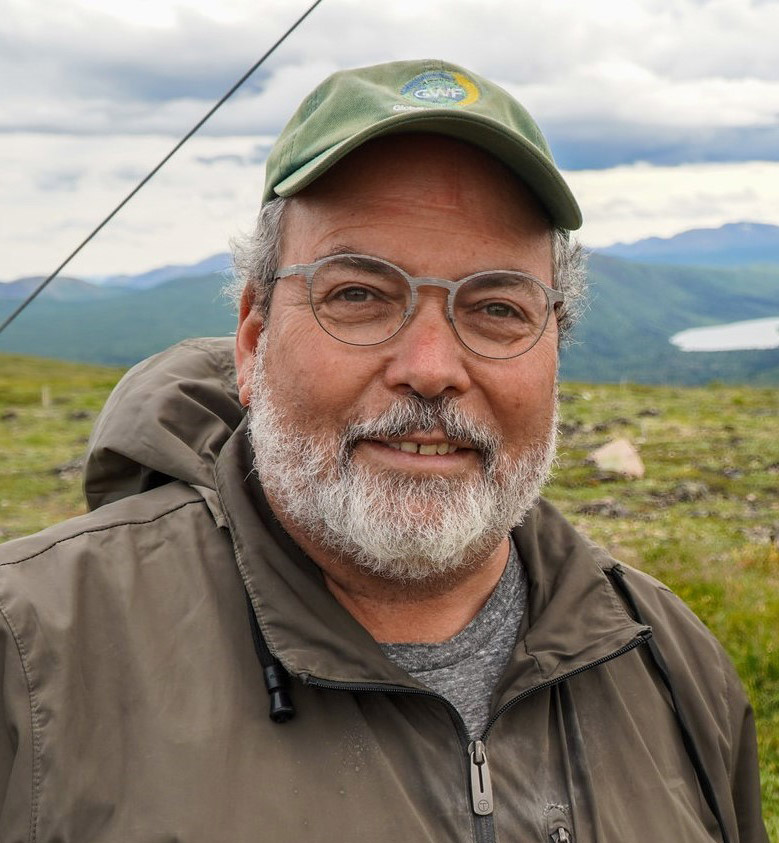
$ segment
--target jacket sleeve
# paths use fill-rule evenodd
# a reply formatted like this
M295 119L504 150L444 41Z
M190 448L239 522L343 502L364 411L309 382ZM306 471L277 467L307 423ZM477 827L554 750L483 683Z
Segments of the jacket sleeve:
M760 782L755 723L752 709L746 696L739 678L730 660L723 654L724 668L728 683L730 710L732 745L730 781L739 834L738 839L739 843L769 843L767 833L762 816Z
M0 605L0 838L3 843L24 843L32 839L31 828L34 803L32 717L28 684L23 662L15 636Z

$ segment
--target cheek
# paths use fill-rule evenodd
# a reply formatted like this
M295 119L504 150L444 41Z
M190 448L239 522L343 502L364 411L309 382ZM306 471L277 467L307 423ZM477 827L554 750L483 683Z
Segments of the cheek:
M338 342L325 333L318 325L307 324L305 319L285 318L269 324L265 360L266 375L277 402L300 423L313 423L333 421L341 423L350 417L363 395L366 376L358 354L350 347Z
M532 438L541 433L545 433L553 418L556 399L557 368L558 358L554 343L538 346L515 361L515 369L503 378L501 384L496 384L492 390L493 406L502 408L500 414L508 436L526 434Z

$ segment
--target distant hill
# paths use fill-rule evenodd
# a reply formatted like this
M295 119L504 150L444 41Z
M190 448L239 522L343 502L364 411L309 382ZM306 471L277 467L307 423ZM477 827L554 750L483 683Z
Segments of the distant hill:
M59 301L79 301L114 298L122 292L109 288L101 288L80 279L68 277L57 277L40 293L41 298ZM43 276L21 278L15 281L0 284L0 302L11 301L18 302L25 299L43 280Z
M227 334L235 329L235 315L220 293L224 280L220 273L194 278L178 279L150 289L130 292L106 298L99 295L90 300L74 301L56 301L40 298L0 335L0 350L75 361L128 366L187 337ZM9 313L13 303L0 300L0 319Z
M589 262L590 307L575 333L575 343L562 352L561 374L564 379L612 382L621 380L648 383L704 384L713 380L759 384L779 384L779 349L720 352L684 352L668 343L671 336L683 329L756 318L779 316L779 267L759 269L716 269L649 265L593 254Z
M197 277L226 271L230 268L232 259L230 253L219 253L194 264L188 265L169 265L136 275L115 275L98 281L101 287L118 287L129 288L138 290L151 288L172 280L183 278Z
M660 263L674 265L716 266L723 267L774 264L779 266L779 226L758 223L740 222L725 225L715 229L697 229L686 231L670 238L653 237L628 244L622 243L594 250L600 254L646 263Z

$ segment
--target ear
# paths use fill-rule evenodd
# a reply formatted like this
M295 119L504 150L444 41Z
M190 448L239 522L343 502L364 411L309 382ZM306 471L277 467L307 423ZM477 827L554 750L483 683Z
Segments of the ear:
M254 305L254 296L248 285L243 292L240 303L235 351L235 359L239 397L242 406L248 406L251 396L251 377L254 365L257 344L264 326L264 320L258 309Z

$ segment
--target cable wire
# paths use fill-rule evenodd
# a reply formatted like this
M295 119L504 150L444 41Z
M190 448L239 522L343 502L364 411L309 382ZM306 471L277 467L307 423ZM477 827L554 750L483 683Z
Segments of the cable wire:
M1 334L68 264L133 197L140 191L173 156L245 82L286 39L310 14L323 0L316 0L286 31L233 85L205 115L199 120L157 164L59 265L16 309L0 326Z

